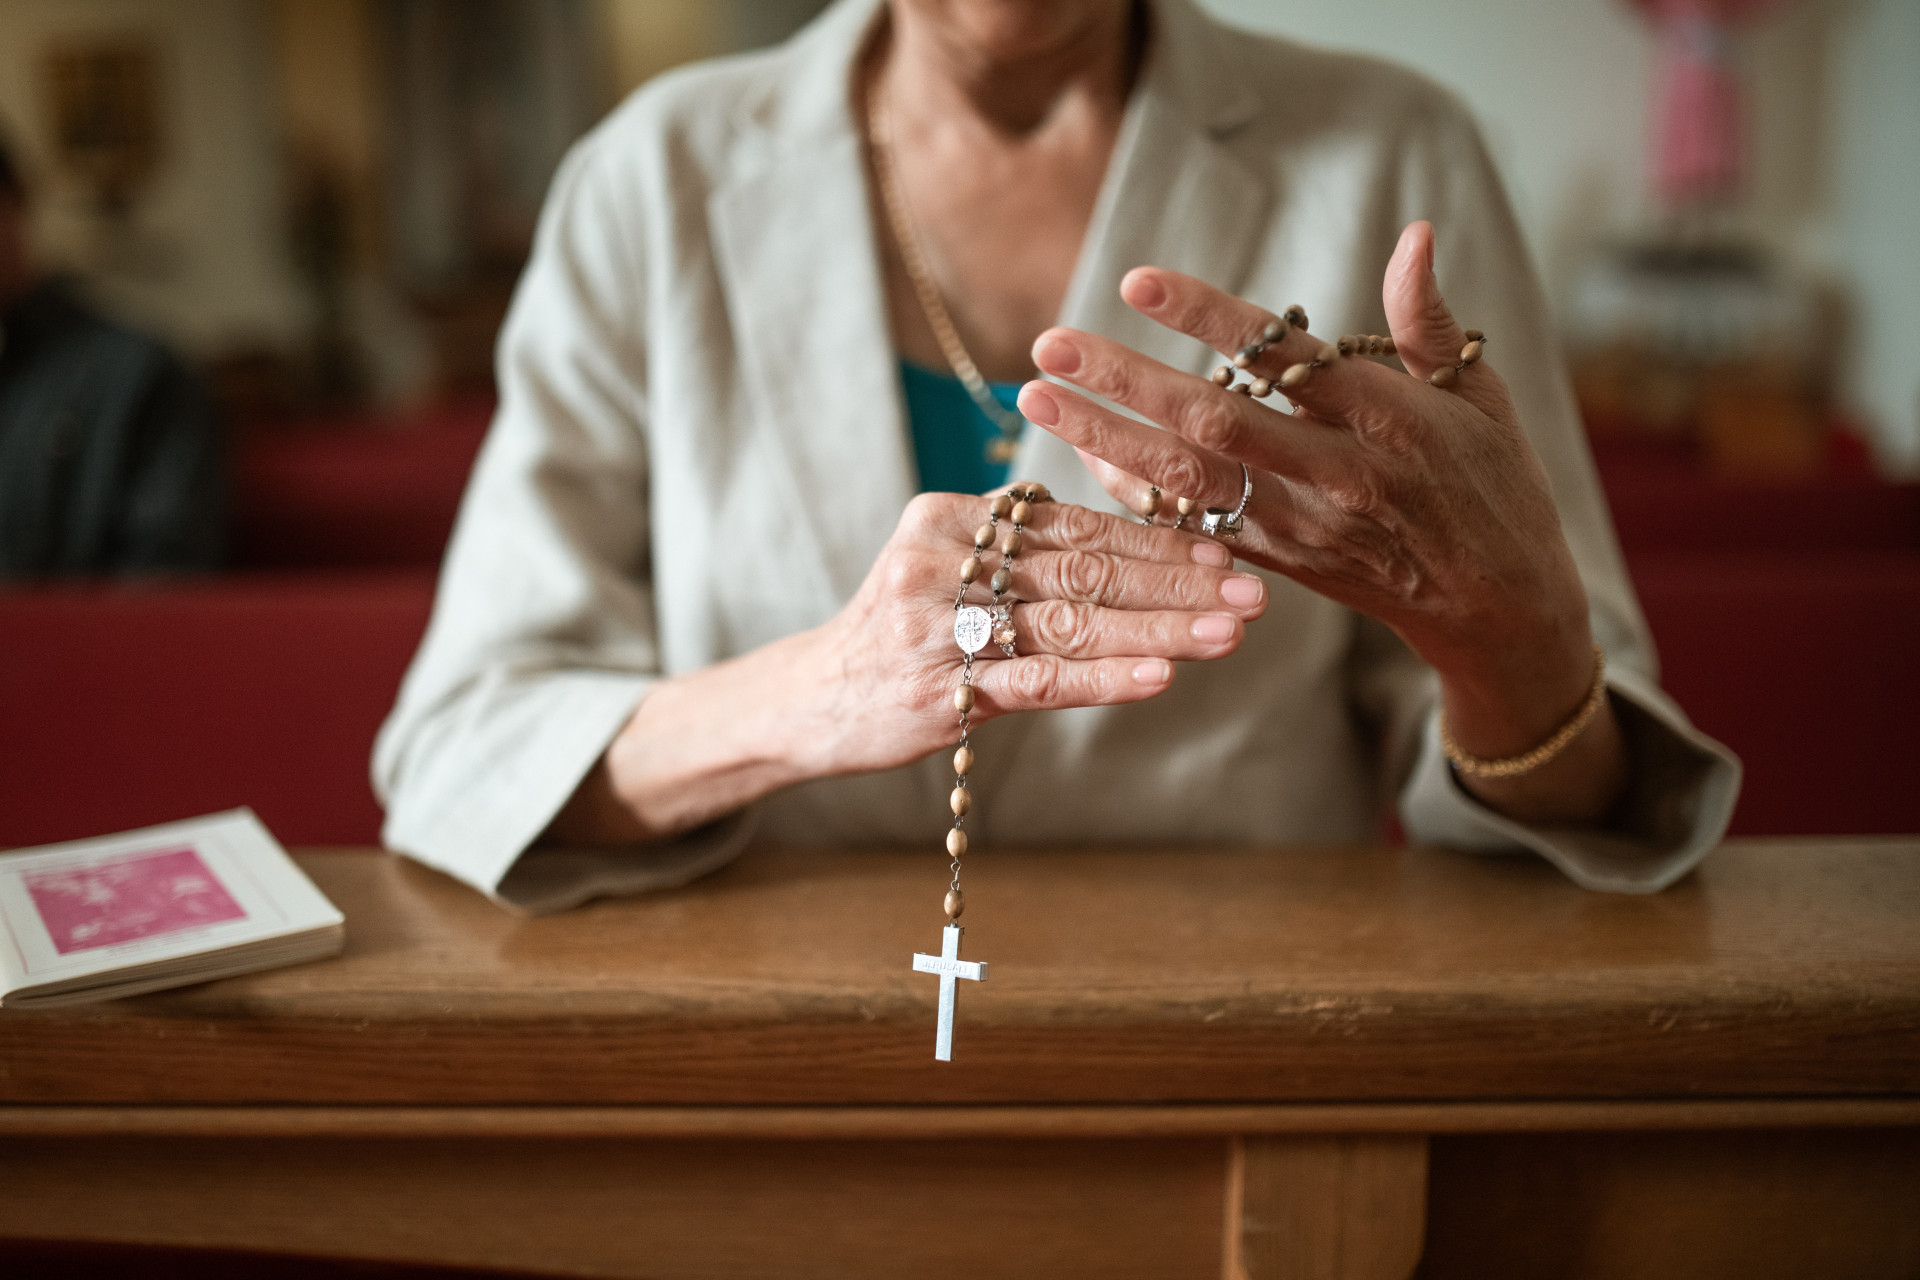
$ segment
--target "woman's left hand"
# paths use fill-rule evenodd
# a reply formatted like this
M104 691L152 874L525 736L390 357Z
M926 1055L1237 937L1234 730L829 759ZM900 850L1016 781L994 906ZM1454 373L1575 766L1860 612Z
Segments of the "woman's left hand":
M1447 724L1463 750L1480 757L1518 755L1550 736L1586 699L1594 664L1585 592L1561 529L1545 473L1521 428L1505 383L1484 361L1468 367L1446 391L1424 381L1434 369L1457 362L1466 339L1439 292L1432 268L1433 229L1422 221L1407 227L1386 273L1382 298L1403 371L1358 355L1331 360L1286 395L1299 405L1292 415L1152 360L1108 340L1074 330L1051 329L1034 344L1039 370L1133 410L1166 430L1114 413L1061 386L1035 381L1021 391L1023 414L1075 445L1111 494L1140 510L1150 484L1198 506L1232 509L1242 500L1244 463L1253 485L1234 553L1388 624L1440 674ZM1606 713L1565 754L1565 765L1475 790L1520 817L1592 819L1606 811L1624 780L1624 756L1613 717ZM1121 295L1147 317L1198 338L1228 357L1257 340L1274 315L1176 272L1140 267L1125 277ZM1277 381L1285 368L1328 354L1326 342L1289 326L1245 374Z

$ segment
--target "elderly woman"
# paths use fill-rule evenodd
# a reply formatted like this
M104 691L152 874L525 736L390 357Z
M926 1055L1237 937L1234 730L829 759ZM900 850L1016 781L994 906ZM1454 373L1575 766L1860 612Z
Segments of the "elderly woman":
M663 76L580 143L560 173L499 350L502 406L468 493L429 632L376 751L391 844L528 910L686 880L724 863L749 839L941 847L953 777L956 594L992 489L1012 476L1045 484L1011 571L1013 656L989 645L975 664L975 842L1296 842L1371 840L1391 799L1413 839L1542 855L1588 888L1650 892L1686 872L1725 829L1739 766L1663 697L1514 220L1474 129L1452 98L1400 69L1223 29L1179 0L843 0L785 47ZM1221 356L1265 399L1226 389ZM1457 316L1487 333L1471 353Z

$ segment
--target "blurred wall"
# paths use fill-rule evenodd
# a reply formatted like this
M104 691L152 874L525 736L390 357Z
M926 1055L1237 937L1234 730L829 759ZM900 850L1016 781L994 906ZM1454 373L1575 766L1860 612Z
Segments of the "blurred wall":
M348 306L382 399L420 389L430 357L392 282L387 185L394 160L380 44L382 0L0 0L0 115L43 190L39 237L50 255L88 271L110 303L201 356L257 346L299 347L317 324L313 291L296 271L288 227L288 193L316 159L344 178L351 206ZM1839 285L1855 308L1840 350L1842 388L1894 467L1920 473L1920 261L1909 226L1920 199L1920 0L1800 0L1742 38L1758 140L1744 221L1794 262ZM1226 21L1314 43L1362 50L1411 64L1458 91L1484 125L1551 291L1559 298L1589 245L1652 224L1644 176L1652 39L1624 0L1376 0L1360 5L1299 0L1200 0ZM128 35L149 41L158 54L168 151L150 195L124 227L103 221L45 153L45 52L65 41ZM604 36L603 65L588 70L613 98L672 64L780 39L822 7L822 0L579 0Z
M1750 187L1742 217L1746 227L1797 265L1841 286L1855 310L1843 352L1842 388L1891 467L1920 470L1920 245L1910 229L1920 202L1920 0L1800 0L1740 37L1753 117ZM1368 52L1414 66L1458 92L1478 117L1504 174L1550 291L1560 297L1586 245L1648 226L1654 217L1644 176L1654 46L1644 25L1623 0L1370 0L1363 4L1310 3L1306 0L1202 0L1206 8L1231 23L1312 43Z
M246 346L290 344L307 324L301 293L291 279L282 241L284 191L275 111L270 32L266 10L252 0L0 0L0 120L29 170L40 200L35 239L54 260L83 269L111 306L199 355ZM100 217L77 182L54 168L46 149L46 53L53 47L100 39L146 42L158 57L162 160L150 191L124 226Z

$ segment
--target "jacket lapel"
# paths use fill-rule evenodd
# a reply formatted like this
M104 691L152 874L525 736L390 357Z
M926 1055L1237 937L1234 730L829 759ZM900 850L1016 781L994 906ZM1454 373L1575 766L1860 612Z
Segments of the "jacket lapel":
M813 543L835 601L845 600L856 590L917 487L868 202L861 135L855 129L849 98L853 61L877 8L870 0L838 5L795 42L792 75L766 104L765 118L745 124L755 134L708 202L717 267L729 309L756 443L775 455L768 462L789 478L795 537Z
M1238 293L1254 260L1273 197L1264 180L1232 153L1224 141L1251 118L1258 102L1225 68L1232 64L1227 51L1218 47L1222 32L1182 0L1162 0L1154 6L1155 29L1141 80L1132 99L1058 323L1109 337L1175 368L1203 373L1215 357L1200 342L1142 317L1119 298L1118 285L1133 266L1157 265L1195 276L1231 293ZM1043 430L1030 430L1015 470L1044 480L1063 499L1110 510L1120 510L1082 466L1070 446Z
M787 477L797 537L814 544L833 598L843 600L856 589L917 486L879 269L862 146L849 101L854 60L878 10L877 0L843 0L795 43L790 73L749 126L756 134L708 204L718 269L734 323L740 369L757 435ZM1180 270L1234 293L1246 278L1272 198L1265 182L1224 144L1257 107L1252 95L1221 70L1232 62L1220 30L1183 0L1156 0L1147 64L1126 115L1058 322L1109 336L1177 368L1203 372L1210 355L1197 341L1148 321L1119 300L1118 282L1131 267L1149 263ZM1016 477L1042 479L1064 500L1117 510L1065 443L1043 430L1029 430L1012 470Z

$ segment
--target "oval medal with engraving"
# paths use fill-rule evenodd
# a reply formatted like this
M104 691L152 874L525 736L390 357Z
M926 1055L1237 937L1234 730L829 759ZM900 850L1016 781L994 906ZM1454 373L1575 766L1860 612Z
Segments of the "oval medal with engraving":
M956 611L953 633L956 644L967 654L976 654L990 642L991 622L988 611L977 606L966 606Z

